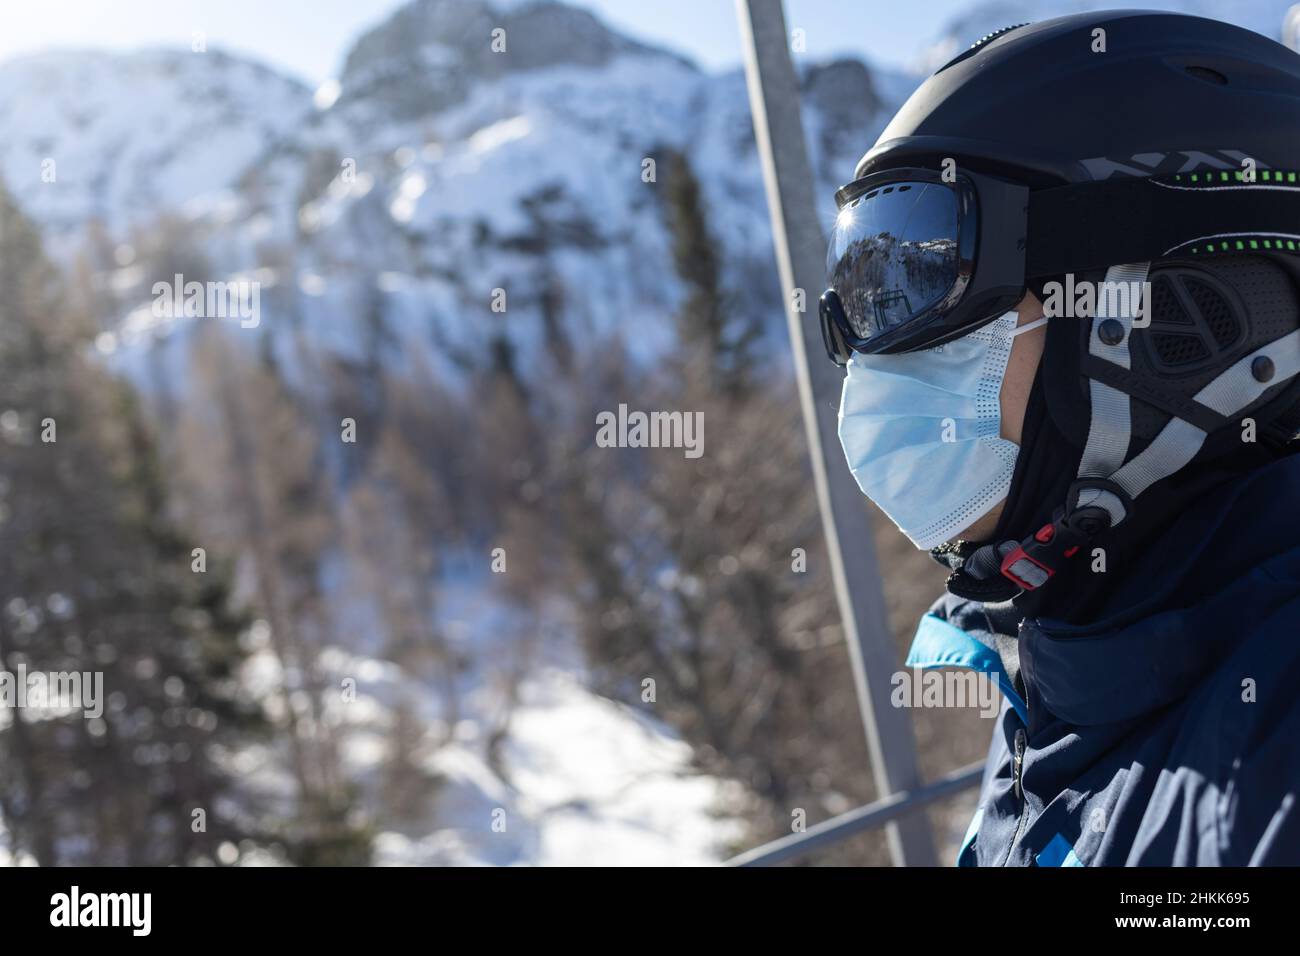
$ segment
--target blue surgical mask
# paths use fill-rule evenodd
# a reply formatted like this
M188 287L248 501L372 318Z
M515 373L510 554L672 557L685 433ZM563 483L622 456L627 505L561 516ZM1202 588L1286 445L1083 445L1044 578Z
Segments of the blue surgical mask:
M851 470L861 489L919 549L929 549L955 537L1003 501L1009 490L1019 446L1000 436L1000 393L1014 337L1043 323L1044 319L1017 328L1018 314L1013 311L965 336L925 351L882 355L854 354L847 367L839 415L839 436Z

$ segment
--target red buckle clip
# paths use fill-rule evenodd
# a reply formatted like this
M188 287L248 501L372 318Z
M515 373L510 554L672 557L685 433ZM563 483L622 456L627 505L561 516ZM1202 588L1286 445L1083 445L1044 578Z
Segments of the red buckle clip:
M1096 505L1078 506L1079 491L1084 488L1099 488L1110 493L1123 505L1126 515L1131 509L1131 500L1123 490L1109 480L1082 478L1073 484L1065 506L1056 510L1053 521L1043 525L1032 535L1025 538L1002 559L1000 573L1023 590L1032 591L1042 587L1054 574L1063 561L1073 557L1098 534L1113 525L1112 515L1103 507Z
M1026 538L1003 558L1000 568L1001 574L1024 590L1032 591L1041 587L1051 578L1062 561L1073 557L1080 549L1081 544L1088 540L1089 534L1076 527L1070 520L1059 517L1055 521L1045 524L1031 536ZM1086 509L1090 512L1100 509ZM1090 513L1086 517L1096 517Z
M1004 557L1000 569L1002 574L1024 590L1032 591L1042 586L1054 574L1054 570L1029 556L1022 545L1018 546Z

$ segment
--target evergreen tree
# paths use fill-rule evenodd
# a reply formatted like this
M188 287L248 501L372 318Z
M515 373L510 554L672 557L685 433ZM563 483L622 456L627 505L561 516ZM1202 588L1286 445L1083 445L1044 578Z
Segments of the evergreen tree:
M191 509L219 552L246 562L251 572L250 602L267 626L270 648L280 670L273 715L285 746L294 788L295 818L285 837L291 861L305 865L362 865L370 861L370 833L358 817L356 788L344 779L336 731L326 713L340 691L321 667L321 651L335 643L333 615L323 581L322 563L338 542L335 489L328 476L329 460L301 398L285 380L271 355L246 349L215 324L200 326L193 349L188 401L182 415L177 462L180 483L187 485Z
M102 674L101 713L86 717L81 707L12 709L0 715L0 809L12 849L43 864L182 864L206 859L232 862L239 844L259 832L258 808L240 794L225 758L261 728L260 709L242 693L236 676L244 655L238 639L243 620L232 611L225 576L217 566L198 571L193 546L170 520L153 446L130 391L87 359L92 324L67 304L73 299L42 251L38 232L0 187L0 383L0 669L19 679L22 673L77 672L91 689Z
M669 151L665 159L664 182L666 205L666 220L671 234L674 265L686 296L675 317L683 355L718 387L733 391L744 387L749 343L755 331L755 324L737 315L724 291L717 243L710 234L701 186L687 157L679 151Z

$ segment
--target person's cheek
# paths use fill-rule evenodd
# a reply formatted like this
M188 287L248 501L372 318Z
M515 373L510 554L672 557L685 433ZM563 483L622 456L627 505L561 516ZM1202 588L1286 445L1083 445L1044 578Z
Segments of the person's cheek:
M1000 431L1001 437L1020 445L1024 418L1032 385L1045 347L1047 330L1045 326L1020 334L1014 339L1006 371L999 394L1001 415ZM1041 305L1030 292L1018 308L1021 326L1043 315Z

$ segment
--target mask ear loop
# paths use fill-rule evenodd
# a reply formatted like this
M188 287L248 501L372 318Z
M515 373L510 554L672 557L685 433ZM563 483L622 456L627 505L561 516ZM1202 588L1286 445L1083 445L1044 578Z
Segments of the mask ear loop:
M1037 319L1016 328L1010 333L1010 337L1013 338L1021 334L1046 325L1049 320L1048 316L1045 315Z

